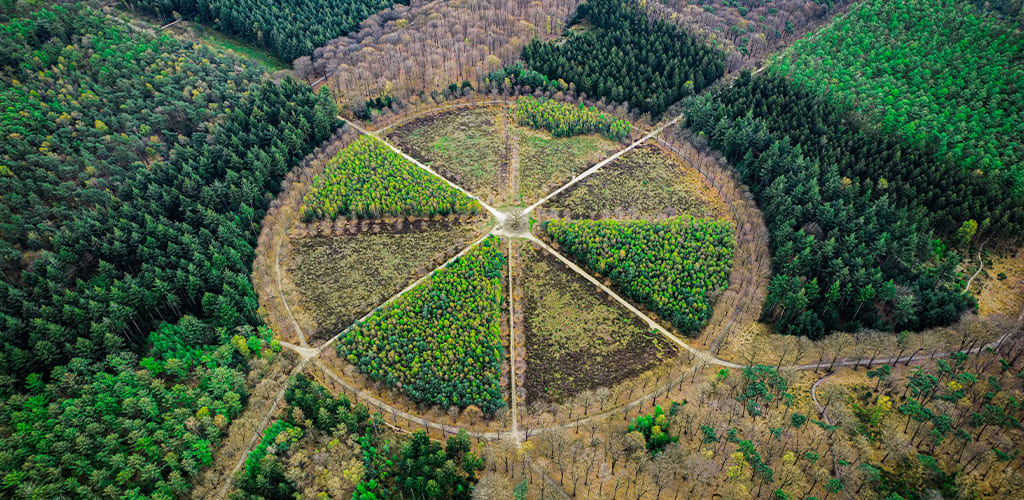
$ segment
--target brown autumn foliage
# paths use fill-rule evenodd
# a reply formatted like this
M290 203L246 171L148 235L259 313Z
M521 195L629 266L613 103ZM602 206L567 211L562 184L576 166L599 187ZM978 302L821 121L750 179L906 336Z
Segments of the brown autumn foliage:
M544 498L540 490L553 488L576 498L676 499L681 498L875 498L879 490L905 487L927 497L953 493L960 497L1015 498L1023 483L1018 472L1024 457L1014 451L1023 438L1016 401L1021 397L1024 383L1017 374L1024 361L1024 342L1014 340L959 361L926 359L908 366L895 364L883 377L865 367L840 371L816 389L824 412L819 411L808 395L810 388L825 372L780 372L793 398L776 397L763 403L756 414L738 400L749 389L749 381L737 369L723 375L718 369L697 368L688 379L652 400L601 419L584 419L579 425L551 426L536 431L518 448L504 441L488 442L484 450L487 465L483 476L496 475L515 485L526 477L531 498ZM630 421L660 404L668 414L672 401L687 401L668 417L668 432L680 439L655 455L644 448L643 437L626 431ZM930 390L916 383L934 376L936 381ZM948 396L962 390L958 400L947 402ZM950 477L946 482L934 475L937 470ZM747 442L756 455L741 452ZM928 411L912 411L917 401ZM1014 418L1002 420L1001 408Z
M742 0L731 2L704 0L666 0L646 3L651 13L681 26L704 41L724 51L727 57L726 71L730 73L755 66L768 55L790 45L796 40L822 25L839 12L844 10L853 0L835 0L829 5L811 0ZM722 3L730 3L734 6L726 6Z
M566 20L575 10L578 0L461 0L449 2L413 0L409 6L396 5L372 16L362 23L360 30L329 42L314 52L311 63L304 62L297 66L311 82L326 76L326 81L339 101L359 106L367 100L389 93L400 101L423 93L427 97L432 91L466 80L479 89L487 73L517 60L522 47L534 37L550 39L561 35Z

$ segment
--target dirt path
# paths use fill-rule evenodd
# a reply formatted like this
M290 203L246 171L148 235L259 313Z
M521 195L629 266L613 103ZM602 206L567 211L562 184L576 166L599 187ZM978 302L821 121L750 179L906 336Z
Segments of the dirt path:
M517 396L516 350L515 333L515 311L514 307L515 299L513 291L513 254L512 242L510 238L508 245L508 275L509 305L509 360L510 372L511 424L511 432L516 445L520 444L519 437L517 415L518 411Z
M706 351L698 349L685 342L638 309L630 302L626 300L610 288L580 267L572 261L553 249L546 243L530 234L529 239L543 248L552 255L606 293L628 310L645 321L650 328L656 330L673 343L689 352L702 361L708 364L732 368L742 368L743 365L723 360Z
M287 313L299 340L300 347L309 347L303 330L299 325L294 316L283 291L281 268L280 264L281 258L281 251L284 240L287 238L287 231L291 224L287 224L283 230L283 234L278 237L275 252L275 268L277 289L282 303Z
M810 393L812 400L818 409L819 413L826 424L833 425L828 415L825 407L821 405L817 398L817 388L827 379L837 373L836 371L832 371L815 381L811 388Z
M231 471L224 477L228 478L221 487L218 492L218 498L226 498L230 488L233 484L233 479L244 464L249 454L248 451L254 449L256 445L262 437L265 430L269 425L271 420L283 401L287 388L287 381L276 395L273 403L260 422ZM311 358L306 358L301 360L289 375L289 379L302 371L305 367Z
M676 123L682 119L684 115L681 114L673 119L659 126L644 136L600 162L597 163L565 184L528 207L523 211L524 215L528 214L541 205L565 190L591 175L633 149L655 136L659 134L668 127Z

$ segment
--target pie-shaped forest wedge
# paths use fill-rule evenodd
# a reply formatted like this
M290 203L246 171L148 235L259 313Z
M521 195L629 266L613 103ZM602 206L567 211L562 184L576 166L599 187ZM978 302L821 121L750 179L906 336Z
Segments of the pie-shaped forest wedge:
M424 163L443 176L492 205L500 206L509 203L509 168L507 150L507 128L510 123L506 106L489 105L428 115L396 128L389 133L386 138L404 152Z
M294 257L289 269L300 296L300 302L317 323L316 331L307 333L311 339L324 340L331 338L464 248L483 237L492 224L486 216L418 218L389 217L384 220L368 220L332 224L330 234L293 238L292 245Z
M594 274L605 276L629 298L644 305L684 334L695 335L710 317L713 300L727 284L734 244L732 225L728 222L681 216L655 222L646 221L588 220L571 221L555 220L544 223L545 233L570 256Z
M341 334L337 345L339 354L374 379L400 389L414 401L445 408L475 405L488 414L505 405L500 385L503 348L500 336L502 293L502 271L506 263L498 238L491 236L433 275L429 279Z

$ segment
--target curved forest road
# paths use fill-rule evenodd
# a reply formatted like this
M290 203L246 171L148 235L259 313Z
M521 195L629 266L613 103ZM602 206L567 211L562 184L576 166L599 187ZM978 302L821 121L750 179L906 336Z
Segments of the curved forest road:
M283 288L280 264L280 259L282 246L287 234L290 223L284 227L283 235L278 237L275 250L275 273L276 281L279 297L287 313L299 340L299 345L303 348L307 348L308 344L304 332L297 322L292 312L286 297L282 293Z
M666 338L695 357L701 365L710 365L739 369L747 366L720 358L710 352L692 346L670 332L656 321L644 314L632 304L575 263L528 232L510 231L504 227L505 215L419 161L409 156L375 133L347 121L356 130L379 140L404 158L480 203L499 222L492 231L384 302L353 324L365 321L368 317L408 292L491 235L524 238L536 244L606 293L624 307ZM425 428L454 433L460 429L405 412L346 381L318 359L319 355L339 338L341 333L316 348L279 341L281 346L297 353L301 360L291 372L292 377L311 364L321 370L332 380L384 415L390 413L394 419L401 419ZM630 410L668 391L672 385L680 383L696 369L695 365L668 384L642 395L634 401L585 418L529 430L535 432L556 428L568 428ZM679 115L600 162L524 210L527 213L661 132L684 117ZM874 359L872 365L916 361L939 357L947 357L954 353L964 352L973 354L988 348L996 348L1010 336L1010 331L994 342L976 348L921 355ZM866 358L809 364L780 366L779 371L798 371L861 365L873 361ZM483 432L464 429L470 437L483 440L511 439L518 444L524 440L524 432L513 425L513 430L498 432ZM253 449L284 398L286 385L278 393L272 405L249 441L248 450ZM280 252L282 236L278 236L275 263L279 298L285 301L280 278ZM302 345L307 338L286 303L285 309ZM227 478L232 478L243 465L249 453L244 450ZM224 498L231 484L230 479L220 488L219 497ZM385 421L384 423L402 432L406 431ZM812 399L814 389L824 378L818 380L812 388ZM512 405L514 423L516 405Z
M817 398L817 388L827 379L837 373L836 371L832 371L814 382L810 390L810 393L812 400L816 406L820 415L825 423L829 425L832 425L830 418L829 418L825 407L821 404Z

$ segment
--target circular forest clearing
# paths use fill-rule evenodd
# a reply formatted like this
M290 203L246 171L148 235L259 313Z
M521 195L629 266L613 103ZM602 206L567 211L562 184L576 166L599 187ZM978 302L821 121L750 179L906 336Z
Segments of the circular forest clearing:
M262 242L271 248L275 290L261 298L283 341L305 353L327 384L342 392L357 392L382 410L431 422L445 414L471 429L518 436L519 428L545 424L554 405L594 406L608 412L651 395L665 381L682 375L696 351L680 339L700 337L707 323L731 316L729 312L714 313L716 304L734 308L741 295L729 289L743 284L731 272L733 261L766 252L737 249L737 238L763 224L737 223L736 212L722 195L725 182L699 169L667 143L656 142L622 120L573 104L523 97L514 103L473 105L432 112L371 133L349 125L282 195L275 240Z

